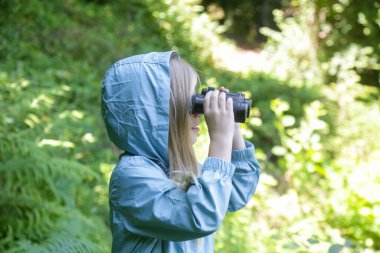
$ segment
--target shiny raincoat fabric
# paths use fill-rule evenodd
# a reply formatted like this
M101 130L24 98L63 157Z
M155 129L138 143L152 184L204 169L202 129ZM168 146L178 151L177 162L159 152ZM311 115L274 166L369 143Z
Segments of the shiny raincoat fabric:
M254 145L247 141L245 149L232 151L231 162L215 157L208 157L199 168L201 172L197 184L193 184L187 191L180 190L169 177L168 145L169 117L170 74L169 61L171 57L180 57L174 52L155 52L147 54L134 56L116 62L106 73L102 86L102 113L109 136L113 143L125 152L112 172L109 189L110 219L113 238L112 252L123 253L137 252L172 253L190 252L209 253L214 251L214 234L220 225L227 211L233 212L245 206L255 192L260 173L260 167L254 156Z

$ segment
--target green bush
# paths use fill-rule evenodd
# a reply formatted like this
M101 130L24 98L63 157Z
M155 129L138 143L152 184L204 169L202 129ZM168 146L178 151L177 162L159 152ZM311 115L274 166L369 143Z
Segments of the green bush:
M375 44L377 36L371 22L367 25L370 31L363 40L356 38L346 47L340 47L352 34L338 29L328 34L330 41L343 35L332 47L326 40L316 43L315 29L323 27L324 23L312 24L308 18L318 10L327 13L326 25L337 25L330 20L337 7L326 7L329 1L315 2L291 1L295 11L290 17L279 11L274 13L280 31L262 30L269 38L262 51L269 63L263 73L255 72L240 74L217 68L216 53L226 42L220 35L225 29L210 18L197 0L181 1L126 0L112 1L97 0L29 1L0 1L0 56L2 67L0 74L0 174L0 221L0 252L108 252L111 244L108 216L108 179L119 152L109 141L101 118L99 105L101 80L107 68L115 61L130 55L151 51L178 50L182 56L199 69L205 84L218 87L224 85L234 92L243 92L253 99L252 117L242 127L245 138L255 143L257 156L262 166L263 171L257 194L244 209L237 213L229 214L216 236L215 247L217 252L373 252L380 249L377 227L380 223L380 200L373 194L380 184L380 174L375 169L380 160L378 139L379 91L369 73L378 68ZM201 159L207 153L207 132L204 120L196 150ZM351 1L339 1L344 11L339 13L341 22L353 25L342 15L352 7ZM360 14L360 7L350 16L358 14L362 25L364 19ZM363 9L363 15L373 15L373 10ZM371 44L366 45L367 39L371 38ZM304 44L295 47L301 40Z

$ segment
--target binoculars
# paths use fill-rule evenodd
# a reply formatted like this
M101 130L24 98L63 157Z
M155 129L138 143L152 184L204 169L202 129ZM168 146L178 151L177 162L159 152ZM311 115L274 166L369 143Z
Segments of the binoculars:
M230 96L233 100L233 104L234 118L235 122L244 123L249 116L250 112L251 100L249 99L245 99L245 94L239 93L234 94L232 93L226 93L226 98L227 100ZM201 94L194 94L192 97L191 113L194 114L204 114L203 105L205 96L207 92L215 90L215 88L211 87L206 88L203 88Z

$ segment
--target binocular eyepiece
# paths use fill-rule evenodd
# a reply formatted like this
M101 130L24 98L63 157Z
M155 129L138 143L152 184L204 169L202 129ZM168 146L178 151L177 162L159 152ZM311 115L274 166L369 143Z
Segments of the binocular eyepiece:
M249 99L245 99L245 94L239 93L234 94L232 93L226 93L226 99L230 97L233 99L233 107L235 123L236 122L244 123L249 116L250 112L251 100ZM211 87L207 87L209 88L203 88L201 94L194 94L192 97L191 113L194 114L204 114L203 106L204 102L204 99L207 92L215 90L215 88Z

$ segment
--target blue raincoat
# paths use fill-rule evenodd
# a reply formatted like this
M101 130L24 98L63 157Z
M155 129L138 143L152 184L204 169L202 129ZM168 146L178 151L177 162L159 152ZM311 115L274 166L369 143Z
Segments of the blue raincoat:
M125 152L112 172L109 189L110 220L113 239L111 252L156 252L175 253L188 252L211 253L214 247L214 234L221 224L227 211L233 212L245 206L254 193L259 180L260 168L254 156L254 146L246 140L246 148L232 151L231 162L215 157L208 157L200 167L199 184L194 184L186 191L179 189L169 177L168 143L169 121L170 74L169 61L171 57L179 57L176 52L154 52L124 59L117 62L107 71L102 86L102 113L110 140Z

